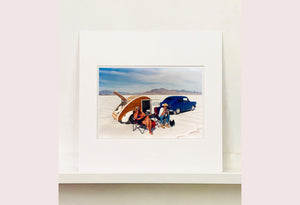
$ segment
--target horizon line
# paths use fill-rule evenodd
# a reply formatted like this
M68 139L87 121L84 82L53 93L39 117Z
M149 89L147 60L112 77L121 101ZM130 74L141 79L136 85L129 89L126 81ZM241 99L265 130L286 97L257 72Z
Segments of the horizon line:
M114 92L112 91L121 92L133 93L137 93L150 92L148 91L163 89L171 91L180 91L195 92L202 93L202 91L198 91L192 90L194 91L190 90L182 89L181 90L177 89L172 89L172 90L164 88L153 88L153 89L141 91L140 92L138 91L134 92L122 91L112 90L106 89L100 90L99 88L99 92L104 91L110 91Z

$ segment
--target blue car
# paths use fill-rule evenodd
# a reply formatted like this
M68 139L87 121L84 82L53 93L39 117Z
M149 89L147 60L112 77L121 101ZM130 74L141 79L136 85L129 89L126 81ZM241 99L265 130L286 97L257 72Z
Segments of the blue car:
M179 114L180 112L185 111L194 110L196 106L196 102L191 101L185 96L169 96L160 103L160 107L162 107L162 104L167 103L169 111L175 113L175 114Z

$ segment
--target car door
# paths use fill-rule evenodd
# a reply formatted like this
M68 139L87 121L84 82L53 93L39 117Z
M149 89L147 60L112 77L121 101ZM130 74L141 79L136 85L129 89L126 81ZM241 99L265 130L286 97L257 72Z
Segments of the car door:
M177 100L177 104L175 109L179 108L182 112L184 109L184 105L182 96L181 98L180 96Z
M183 97L183 109L184 111L189 110L191 109L189 101L187 97Z

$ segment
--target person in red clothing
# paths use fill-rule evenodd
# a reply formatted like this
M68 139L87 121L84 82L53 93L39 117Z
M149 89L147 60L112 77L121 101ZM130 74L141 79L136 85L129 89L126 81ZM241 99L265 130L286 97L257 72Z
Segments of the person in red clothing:
M142 124L146 125L147 129L149 130L149 134L153 135L151 128L152 130L152 123L149 117L150 116L148 116L141 110L139 106L138 106L135 108L134 119L138 121L137 122L138 124Z

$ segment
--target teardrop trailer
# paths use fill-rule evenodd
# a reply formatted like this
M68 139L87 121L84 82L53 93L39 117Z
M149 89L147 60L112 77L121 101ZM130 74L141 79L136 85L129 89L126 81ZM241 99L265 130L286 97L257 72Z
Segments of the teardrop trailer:
M121 102L113 112L112 115L114 119L121 123L131 124L133 125L132 127L133 131L138 130L139 130L142 135L147 129L147 127L144 123L140 123L133 117L134 113L136 107L139 106L144 113L150 117L151 113L151 109L152 107L150 98L146 96L131 96L127 98L116 92L112 92L116 95L121 98ZM152 127L151 132L155 127L157 122L151 119Z
M135 95L125 98L124 96L117 92L112 92L116 95L121 98L121 102L112 113L112 117L119 122L128 122L130 118L130 117L137 106L139 106L144 113L151 113L152 107L151 100L152 99L146 96L136 95Z

